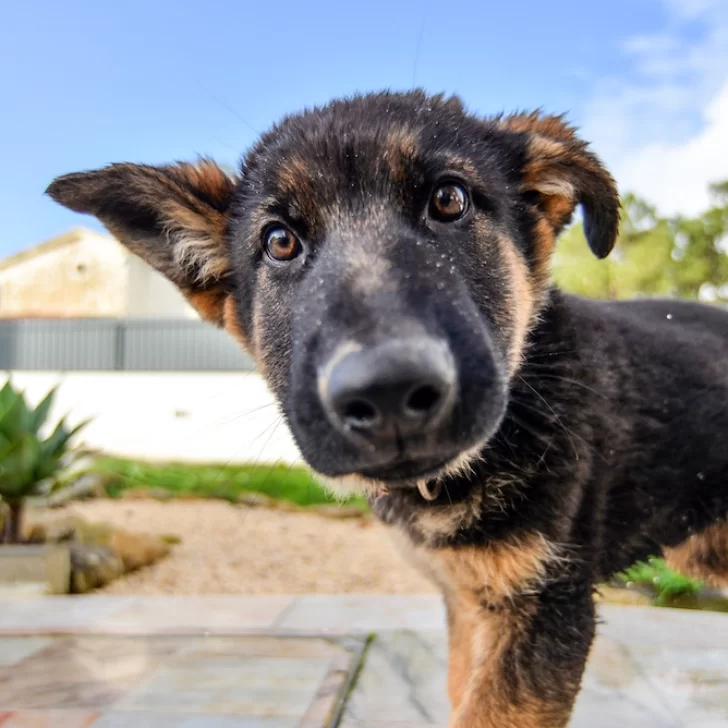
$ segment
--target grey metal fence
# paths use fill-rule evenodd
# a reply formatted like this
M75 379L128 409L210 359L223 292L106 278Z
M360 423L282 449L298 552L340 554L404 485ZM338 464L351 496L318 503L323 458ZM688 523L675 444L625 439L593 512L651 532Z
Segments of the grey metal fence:
M86 370L169 371L241 371L253 369L253 364L229 335L203 322L193 320L144 319L20 319L0 321L0 370L50 370L73 371Z

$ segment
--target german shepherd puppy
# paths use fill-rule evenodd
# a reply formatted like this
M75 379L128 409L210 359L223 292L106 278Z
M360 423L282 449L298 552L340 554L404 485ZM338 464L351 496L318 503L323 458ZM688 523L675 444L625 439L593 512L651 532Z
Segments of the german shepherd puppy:
M672 301L598 302L564 295L549 282L549 262L559 234L581 205L587 242L596 256L607 256L617 238L620 208L614 180L563 118L530 113L483 119L466 111L459 100L417 92L360 95L288 117L261 137L232 178L209 160L156 167L125 163L60 177L47 190L53 199L78 212L94 214L129 248L173 281L207 320L228 330L250 352L274 393L307 463L332 485L366 492L375 513L406 542L413 557L442 589L449 614L451 726L459 728L558 728L568 723L595 630L594 586L638 560L662 552L683 570L714 581L728 580L728 314L702 305Z

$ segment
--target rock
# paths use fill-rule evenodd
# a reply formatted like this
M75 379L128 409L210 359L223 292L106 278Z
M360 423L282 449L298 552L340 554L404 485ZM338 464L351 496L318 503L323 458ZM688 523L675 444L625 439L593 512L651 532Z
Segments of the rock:
M68 547L62 545L46 544L37 545L27 544L0 545L0 585L33 584L35 589L39 583L46 594L68 594L70 576L70 559Z
M25 540L31 543L55 543L72 540L77 532L79 519L74 516L66 514L59 515L46 511L31 511L25 513L23 528Z
M122 575L124 571L123 560L110 549L105 547L80 544L73 544L70 549L71 567L71 592L78 594L84 593L101 587Z
M116 528L106 523L96 523L80 522L77 532L79 542L91 546L103 546L120 558L123 564L124 573L152 564L168 555L171 549L168 538L141 533L136 533Z
M108 541L108 548L112 551L122 560L125 573L153 564L168 555L170 551L170 545L161 538L145 534L138 534L115 529L111 534Z

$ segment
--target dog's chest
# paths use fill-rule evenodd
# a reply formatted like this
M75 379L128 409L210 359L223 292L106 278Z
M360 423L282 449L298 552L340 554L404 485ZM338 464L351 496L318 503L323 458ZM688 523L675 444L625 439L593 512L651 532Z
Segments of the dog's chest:
M408 561L425 576L436 584L447 597L467 602L476 602L482 605L496 605L506 601L513 601L517 596L534 591L545 577L548 565L560 558L557 547L539 534L526 534L483 546L465 546L434 548L415 543L401 527L395 527L390 530L395 542Z

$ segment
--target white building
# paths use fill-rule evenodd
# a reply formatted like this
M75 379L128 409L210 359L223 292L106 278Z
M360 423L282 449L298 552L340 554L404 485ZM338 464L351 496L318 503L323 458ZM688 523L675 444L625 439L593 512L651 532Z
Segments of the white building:
M82 317L155 318L198 318L197 314L180 293L168 280L126 249L111 236L100 234L85 228L76 228L56 238L0 261L0 319L31 317L56 318Z

